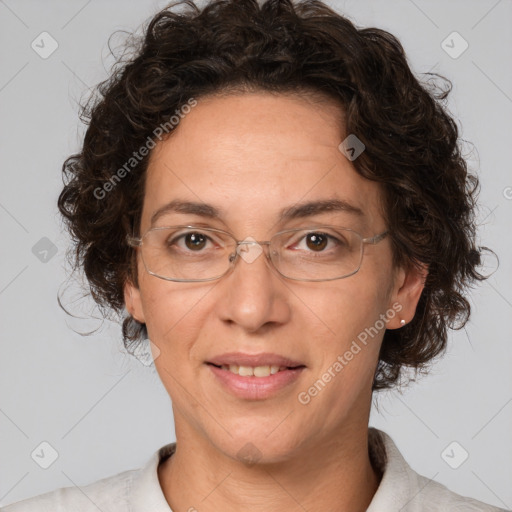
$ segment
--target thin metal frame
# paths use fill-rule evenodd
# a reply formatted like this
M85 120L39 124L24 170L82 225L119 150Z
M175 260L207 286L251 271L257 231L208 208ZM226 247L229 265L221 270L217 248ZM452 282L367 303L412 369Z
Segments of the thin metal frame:
M375 245L387 236L389 232L387 230L372 237L363 238L359 233L351 229L342 226L326 225L315 225L311 227L304 227L285 230L276 233L267 241L255 241L237 240L233 234L224 230L194 225L175 225L171 226L157 227L148 230L140 237L135 237L127 234L126 239L129 246L137 248L142 248L143 240L150 232L154 231L181 228L196 229L200 231L208 231L221 233L229 236L236 244L234 256L230 253L230 267L222 274L213 278L199 279L186 279L170 278L159 275L149 270L142 254L142 258L146 271L151 275L164 280L176 282L204 282L216 280L221 278L228 274L235 266L239 255L238 246L243 245L256 244L269 247L267 251L264 251L267 259L270 263L271 267L283 277L290 280L308 282L319 282L343 279L357 273L361 267L364 254L364 248L365 244ZM270 255L270 244L275 237L282 234L292 232L321 230L323 228L328 228L341 229L352 232L361 239L361 252L359 264L356 270L344 276L326 279L304 279L294 278L284 275L275 265Z

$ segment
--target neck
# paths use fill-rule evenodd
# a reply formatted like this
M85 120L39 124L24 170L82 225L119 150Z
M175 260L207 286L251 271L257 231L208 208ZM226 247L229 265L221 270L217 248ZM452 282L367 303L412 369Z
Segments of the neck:
M368 427L350 429L323 444L313 443L303 447L296 457L277 463L246 465L219 452L202 436L177 435L176 452L158 467L160 483L166 499L173 510L196 511L206 512L222 510L226 512L243 511L272 512L286 510L307 510L366 511L378 487L381 477L380 472L371 465L368 450Z

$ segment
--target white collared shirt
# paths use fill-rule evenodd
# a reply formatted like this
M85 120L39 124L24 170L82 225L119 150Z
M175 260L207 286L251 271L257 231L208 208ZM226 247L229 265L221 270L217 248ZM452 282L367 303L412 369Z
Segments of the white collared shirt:
M158 465L175 451L175 442L164 446L155 452L144 467L136 470L129 470L82 487L66 487L3 507L1 512L173 512L165 498L158 479ZM457 495L444 486L413 471L398 450L392 439L385 433L374 428L369 428L369 443L372 463L378 465L383 474L380 484L366 512L439 512L470 511L493 512L506 510L491 506L475 500Z

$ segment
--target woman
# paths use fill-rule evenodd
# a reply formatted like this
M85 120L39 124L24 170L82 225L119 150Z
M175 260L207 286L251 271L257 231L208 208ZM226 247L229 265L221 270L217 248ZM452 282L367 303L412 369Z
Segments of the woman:
M200 10L189 1L181 15L168 8L152 19L138 52L100 86L101 97L87 109L90 120L82 151L64 162L67 180L58 205L76 242L77 266L82 265L98 304L128 313L122 328L127 349L135 353L149 337L157 371L172 400L177 442L161 447L144 468L115 475L82 488L62 489L6 507L6 512L46 510L160 511L321 510L386 512L400 510L493 510L497 508L458 495L412 471L386 433L368 427L372 392L396 385L406 367L420 370L445 348L448 327L467 320L470 306L462 291L481 278L473 217L477 185L459 151L456 125L439 103L447 93L431 94L413 77L397 39L379 29L357 30L349 21L318 2L220 0Z

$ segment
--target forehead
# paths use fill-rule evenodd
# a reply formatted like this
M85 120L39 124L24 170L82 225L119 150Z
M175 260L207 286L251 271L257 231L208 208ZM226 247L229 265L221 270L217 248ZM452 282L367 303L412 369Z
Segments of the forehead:
M319 202L344 203L341 208L326 207L325 211L335 212L339 219L351 220L361 229L373 230L380 217L380 191L377 184L361 177L350 162L337 148L346 136L342 122L343 113L340 107L333 103L313 101L297 96L262 93L248 93L239 95L201 99L181 120L176 130L169 138L159 142L153 150L148 164L141 230L148 229L157 212L170 203L185 202L204 203L219 222L232 229L246 225L256 227L260 223L268 226L291 220L285 214L306 203ZM319 209L310 208L311 215L319 215ZM169 207L165 215L174 215Z

